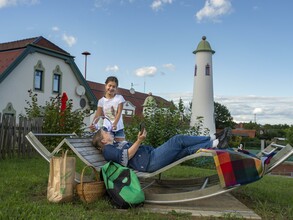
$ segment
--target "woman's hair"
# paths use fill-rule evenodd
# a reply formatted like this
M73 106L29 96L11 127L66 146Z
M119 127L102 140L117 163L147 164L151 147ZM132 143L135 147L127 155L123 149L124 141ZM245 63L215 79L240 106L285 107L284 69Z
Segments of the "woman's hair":
M116 83L118 88L118 81L117 77L113 76L109 76L109 78L108 76L105 82L105 84L107 84L111 81Z
M104 150L103 149L104 144L102 143L103 137L102 133L101 132L102 129L99 129L93 137L92 144L92 145L98 149L100 151Z

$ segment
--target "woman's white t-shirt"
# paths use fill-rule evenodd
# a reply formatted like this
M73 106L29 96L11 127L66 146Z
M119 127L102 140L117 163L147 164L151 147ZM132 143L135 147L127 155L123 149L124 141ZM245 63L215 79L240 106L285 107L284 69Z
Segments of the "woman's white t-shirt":
M119 104L124 103L125 101L124 97L122 95L116 94L113 98L109 99L102 97L98 102L98 107L101 107L103 110L104 116L105 116L110 119L111 122L114 122L116 114L117 114ZM117 129L115 130L120 130L124 128L123 120L122 117L122 113L117 124Z

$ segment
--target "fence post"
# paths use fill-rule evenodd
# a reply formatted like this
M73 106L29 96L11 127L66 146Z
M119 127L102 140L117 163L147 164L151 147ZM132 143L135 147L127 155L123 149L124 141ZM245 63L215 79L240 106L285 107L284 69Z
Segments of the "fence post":
M21 117L19 118L18 131L18 156L19 158L22 154L22 152L24 148L24 143L22 139L22 134L24 126L24 122L23 122L25 118Z
M3 131L1 139L2 141L1 140L2 144L2 148L1 151L2 159L5 159L6 158L7 146L7 135L8 123L7 116L6 118L4 114L2 117L2 125Z
M3 124L2 115L0 112L0 160L2 157L2 151L3 147L4 133Z
M7 120L7 130L6 134L7 138L6 145L7 151L6 153L8 158L12 158L14 154L15 147L14 143L15 143L14 137L15 139L15 130L16 118L13 116L8 115L5 117Z

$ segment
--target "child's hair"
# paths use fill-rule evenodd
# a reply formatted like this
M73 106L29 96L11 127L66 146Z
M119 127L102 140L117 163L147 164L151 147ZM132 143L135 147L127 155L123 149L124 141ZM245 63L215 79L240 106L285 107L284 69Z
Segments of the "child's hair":
M109 78L108 76L105 82L105 84L107 84L111 81L116 83L118 88L118 81L117 77L113 76L109 76Z
M104 144L102 142L103 136L101 132L102 129L99 129L93 137L92 144L92 145L98 149L100 151L104 150L103 149Z

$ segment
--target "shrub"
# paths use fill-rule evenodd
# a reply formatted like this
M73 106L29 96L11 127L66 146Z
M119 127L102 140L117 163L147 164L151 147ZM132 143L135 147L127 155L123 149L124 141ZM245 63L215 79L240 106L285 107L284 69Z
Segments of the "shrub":
M145 125L147 132L147 137L144 143L151 145L155 147L160 145L175 135L179 134L198 135L201 129L202 125L202 119L198 119L198 121L194 127L190 127L189 120L185 119L176 108L169 107L171 108L154 107L151 111L149 110L145 112L145 116L143 117L134 116L130 122L125 127L126 139L130 141L136 141L139 130L139 124L143 121Z
M26 100L28 107L25 108L27 118L31 119L39 117L43 118L43 122L42 133L74 133L78 134L82 133L83 129L82 129L85 125L83 121L85 116L89 113L88 109L83 110L79 109L77 110L73 110L73 102L70 98L66 103L66 108L61 111L61 98L59 94L55 97L51 97L49 101L46 101L45 106L38 105L38 95L29 90L29 97L32 99L29 101ZM55 147L57 143L59 143L62 138L54 138L46 137L44 142L49 146Z

